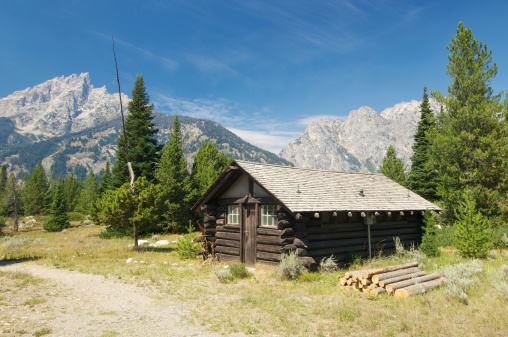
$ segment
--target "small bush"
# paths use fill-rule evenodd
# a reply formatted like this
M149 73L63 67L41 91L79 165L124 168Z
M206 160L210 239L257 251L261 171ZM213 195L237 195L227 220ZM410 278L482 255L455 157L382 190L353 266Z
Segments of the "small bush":
M424 215L424 220L425 224L423 238L422 236L422 241L419 248L426 255L431 257L435 257L440 256L441 252L438 247L438 243L436 239L434 232L436 228L436 221L433 215L427 210Z
M440 228L442 229L436 229L436 235L435 239L437 244L439 247L443 247L454 246L455 244L455 239L456 241L454 229L452 226L444 226Z
M177 252L181 259L188 259L196 257L196 251L201 248L199 244L192 241L196 234L197 233L193 233L194 228L190 222L187 230L188 234L186 234L181 238L177 240Z
M68 220L71 221L80 221L85 219L86 218L84 214L79 212L67 212Z
M501 249L508 248L508 226L497 226L499 227L492 228L491 231L491 238L492 244L494 249Z
M279 265L278 274L281 279L288 279L292 280L296 279L300 275L307 272L307 270L303 264L298 258L296 251L291 251L291 252L284 254L281 260Z
M505 301L508 301L508 265L503 265L500 269L496 270L492 270L490 273L490 277L491 283Z
M477 259L455 265L448 265L444 267L442 274L447 280L447 284L445 289L445 293L454 298L456 298L467 304L468 298L467 292L471 285L479 282L478 277L483 274L483 263Z
M24 245L29 242L29 239L28 239L24 237L19 237L13 236L15 237L5 237L2 242L2 246L9 249L14 250L16 250L20 248Z
M31 245L34 246L42 246L47 244L49 242L46 239L42 238L36 238L32 241Z
M231 275L236 279L241 279L246 278L250 276L250 274L243 263L239 263L231 265L230 270Z
M320 270L325 273L331 273L337 270L338 268L337 262L336 261L332 254L332 256L325 258L320 262Z
M47 219L43 224L43 229L49 232L58 232L62 231L66 228L67 228L71 227L69 223L65 221L63 222L58 219L52 218Z
M232 274L230 270L231 269L221 269L217 266L214 266L213 269L214 274L216 275L221 283L226 283L233 282L235 279Z

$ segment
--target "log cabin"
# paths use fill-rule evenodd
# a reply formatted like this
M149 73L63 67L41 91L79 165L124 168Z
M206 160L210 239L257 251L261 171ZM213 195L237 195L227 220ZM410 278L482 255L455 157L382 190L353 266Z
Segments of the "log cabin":
M212 252L222 260L241 261L250 267L258 262L277 264L285 252L295 251L307 267L314 268L324 258L332 256L341 264L353 255L366 257L395 250L394 237L398 237L405 246L418 245L422 237L423 211L428 210L439 212L440 208L404 187L381 174L351 173L273 165L236 160L231 163L192 208L195 212L204 211L203 230Z

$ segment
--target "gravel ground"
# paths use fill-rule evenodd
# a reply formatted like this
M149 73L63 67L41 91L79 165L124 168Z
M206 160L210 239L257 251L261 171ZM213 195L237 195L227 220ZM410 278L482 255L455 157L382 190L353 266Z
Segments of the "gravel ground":
M167 295L161 294L155 289L144 288L113 281L102 276L86 274L27 263L0 264L0 272L18 272L25 273L46 281L23 284L12 277L0 277L0 291L2 302L0 306L0 334L10 336L32 335L37 331L45 328L51 331L47 336L206 336L217 336L215 334L207 332L204 327L194 326L183 318L186 313L185 305L172 301Z

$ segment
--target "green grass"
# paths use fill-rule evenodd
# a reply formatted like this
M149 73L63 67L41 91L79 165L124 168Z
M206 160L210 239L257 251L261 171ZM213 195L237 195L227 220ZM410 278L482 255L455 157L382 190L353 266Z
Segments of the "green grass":
M33 228L10 236L27 238L18 250L0 246L0 259L13 260L31 258L37 263L93 274L103 275L116 281L136 284L141 287L152 286L161 291L157 301L170 305L177 301L189 309L188 319L197 325L204 324L213 331L226 335L236 333L263 335L300 336L326 335L330 336L351 335L352 331L359 335L395 336L402 335L434 336L439 335L455 336L470 335L508 335L508 322L500 313L508 312L508 304L492 285L488 277L481 278L479 282L469 290L467 305L447 296L442 288L403 300L384 295L375 296L339 289L337 285L339 276L344 274L345 269L327 274L315 272L306 273L291 281L281 280L276 277L276 267L258 265L252 276L228 283L220 283L212 270L212 265L204 263L202 259L180 260L175 250L176 244L161 248L143 248L135 250L129 246L133 239L115 238L106 240L97 237L103 229L99 226L70 227L66 233L47 233ZM440 272L445 265L460 263L466 261L455 253L453 247L447 247L439 257L424 260L422 269L429 273ZM358 262L349 269L355 270L392 265L404 262L401 258L393 256ZM485 271L498 269L508 262L508 250L498 250L495 257L484 261ZM38 281L25 274L14 275L18 289ZM161 240L175 241L181 236L160 234L156 239ZM103 336L114 336L116 332L104 331ZM126 264L128 257L139 263ZM105 311L104 315L115 315ZM31 244L37 239L38 244Z

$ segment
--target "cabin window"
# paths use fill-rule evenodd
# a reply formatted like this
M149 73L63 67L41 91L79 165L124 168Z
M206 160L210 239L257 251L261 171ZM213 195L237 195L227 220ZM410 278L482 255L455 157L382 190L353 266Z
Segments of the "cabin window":
M228 209L227 222L229 224L239 224L239 205L228 205Z
M277 226L277 205L264 205L262 206L262 210L261 225L264 226L270 226L274 227Z

